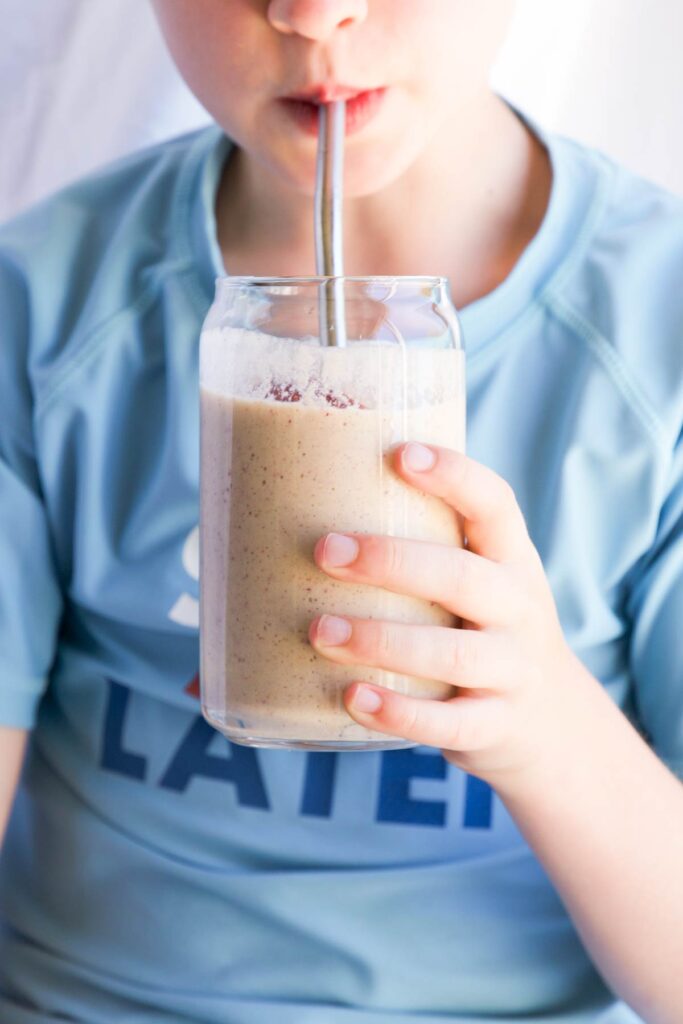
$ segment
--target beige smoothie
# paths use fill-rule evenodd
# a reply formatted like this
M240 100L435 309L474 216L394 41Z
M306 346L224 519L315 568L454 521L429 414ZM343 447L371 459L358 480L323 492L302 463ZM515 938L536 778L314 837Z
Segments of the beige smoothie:
M455 693L448 684L365 667L337 665L316 653L306 637L311 619L324 612L421 624L454 625L456 619L438 605L381 588L334 581L314 565L313 549L319 537L332 530L393 535L451 545L462 543L457 518L445 503L408 486L391 469L388 451L400 441L414 439L464 450L465 416L464 357L462 351L357 342L342 350L225 328L203 334L200 404L202 449L201 478L201 672L203 712L209 721L235 742L266 746L299 746L312 749L387 749L415 745L357 725L343 707L342 692L353 679L362 679L412 695L442 699Z

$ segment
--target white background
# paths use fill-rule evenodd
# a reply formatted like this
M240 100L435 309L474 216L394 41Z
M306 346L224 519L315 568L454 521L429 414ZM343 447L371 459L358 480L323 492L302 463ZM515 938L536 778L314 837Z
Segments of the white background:
M181 82L163 48L146 0L0 0L0 220L63 184L125 152L204 123L208 118ZM603 149L636 171L683 194L683 71L679 62L683 34L683 0L520 0L516 20L493 77L494 86L539 122Z

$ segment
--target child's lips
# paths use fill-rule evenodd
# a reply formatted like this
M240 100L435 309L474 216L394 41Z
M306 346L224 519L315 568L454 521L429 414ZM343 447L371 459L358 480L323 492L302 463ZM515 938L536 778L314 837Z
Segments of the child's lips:
M285 99L305 101L313 104L329 103L339 100L349 100L358 95L373 90L363 87L354 87L329 83L310 86L303 90L288 94Z
M315 98L305 98L304 93L282 98L278 101L297 125L308 134L318 135L319 107L322 102L328 103L343 99L346 105L346 134L349 135L359 131L376 115L383 101L387 91L386 87L368 90L356 91L342 87L335 87L323 91L319 89L315 94Z

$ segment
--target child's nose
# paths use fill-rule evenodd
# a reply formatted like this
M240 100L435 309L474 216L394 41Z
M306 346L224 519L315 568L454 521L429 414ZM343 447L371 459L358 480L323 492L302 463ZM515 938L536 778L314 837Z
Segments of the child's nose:
M329 38L336 29L350 27L364 21L367 16L368 0L270 0L267 14L269 22L278 30L288 35L298 34L312 40L321 41Z

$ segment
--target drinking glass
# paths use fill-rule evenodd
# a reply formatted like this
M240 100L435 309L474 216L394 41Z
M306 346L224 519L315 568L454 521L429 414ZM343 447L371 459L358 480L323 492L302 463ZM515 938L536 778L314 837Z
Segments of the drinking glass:
M358 725L343 707L342 693L353 680L362 680L420 698L445 699L455 693L448 683L370 667L336 664L317 653L306 636L311 619L322 613L446 627L458 624L454 616L434 602L371 585L335 581L316 566L312 553L317 540L330 531L392 536L445 545L462 545L460 518L445 502L406 484L392 468L391 451L398 443L413 440L465 451L465 355L447 280L440 277L335 277L335 301L343 303L346 342L341 347L322 344L321 317L332 278L218 278L214 302L204 324L200 344L200 685L203 716L232 741L249 746L338 751L397 749L417 744Z

